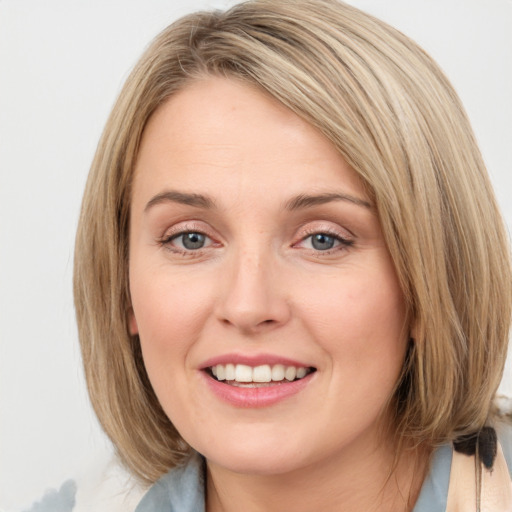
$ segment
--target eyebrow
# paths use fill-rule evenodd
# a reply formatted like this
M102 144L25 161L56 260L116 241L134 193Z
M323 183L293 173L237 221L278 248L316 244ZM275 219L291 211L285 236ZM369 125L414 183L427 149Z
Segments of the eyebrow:
M348 194L340 193L324 193L315 195L301 194L292 198L285 203L285 209L292 211L308 208L336 201L346 201L372 210L372 204L360 198ZM154 206L160 204L168 202L172 202L205 209L214 209L215 203L213 199L205 195L194 193L188 193L170 190L158 194L151 198L146 205L144 211L147 211Z
M368 209L372 209L371 203L362 199L348 194L340 193L323 193L325 194L311 195L301 194L287 201L285 207L289 210L295 210L313 207L335 201L346 201L355 204L355 205L364 207Z
M211 209L215 207L214 201L210 198L201 194L180 192L170 190L172 191L166 191L156 195L149 200L144 209L145 212L154 206L162 203L173 202L205 209Z

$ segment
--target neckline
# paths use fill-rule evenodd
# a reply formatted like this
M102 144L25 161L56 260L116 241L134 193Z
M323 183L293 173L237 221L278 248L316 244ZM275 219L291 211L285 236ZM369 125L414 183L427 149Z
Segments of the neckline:
M419 495L412 512L428 512L437 511L444 512L446 509L453 453L452 444L446 444L437 448L434 452L431 459L430 466L427 476L422 485Z

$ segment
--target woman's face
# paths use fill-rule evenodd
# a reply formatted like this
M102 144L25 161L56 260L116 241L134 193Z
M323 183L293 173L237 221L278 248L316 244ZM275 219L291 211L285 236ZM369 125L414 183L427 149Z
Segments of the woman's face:
M161 405L185 440L215 465L238 472L277 474L328 461L348 460L364 446L374 450L381 415L394 388L403 363L407 339L404 301L376 212L356 174L324 136L285 107L253 87L226 79L206 78L183 88L156 111L145 130L136 166L131 213L130 250L130 286L133 308L130 326L132 333L139 333L145 366Z

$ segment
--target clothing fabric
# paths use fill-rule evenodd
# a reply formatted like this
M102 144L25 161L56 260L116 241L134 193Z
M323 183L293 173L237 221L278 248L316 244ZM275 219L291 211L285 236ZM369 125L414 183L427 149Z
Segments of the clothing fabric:
M204 459L195 453L185 466L171 470L153 485L137 507L135 512L205 512L204 479ZM446 508L452 456L452 449L450 445L444 445L435 451L432 461L431 470L423 485L417 502L412 512L444 512Z
M413 512L445 512L450 497L450 511L464 512L476 510L473 495L467 491L471 486L470 480L476 477L470 473L475 467L474 458L454 452L452 444L446 444L436 449L432 458L429 473L423 484ZM205 512L205 460L196 452L184 466L171 470L150 488L134 512ZM482 508L482 512L512 512L511 504L512 490L511 478L512 460L512 428L503 426L497 429L503 451L495 464L505 464L506 482L498 484L498 494L493 487L490 491L493 495L489 498L487 491L486 499L494 500L491 508ZM472 503L472 509L464 504L456 508L452 507L454 500ZM495 468L493 472L486 472L495 478L499 468ZM464 474L464 481L455 478Z
M129 474L112 463L94 479L86 483L69 480L58 490L49 491L43 498L24 512L113 512L205 512L205 480L206 468L204 458L195 452L184 466L173 469L147 490L137 486ZM475 512L475 469L474 458L455 452L450 444L439 447L433 454L428 475L424 482L413 512ZM502 424L496 428L503 452L496 459L492 472L483 471L482 486L483 499L487 504L481 507L481 512L512 512L512 487L510 483L512 464L512 425Z

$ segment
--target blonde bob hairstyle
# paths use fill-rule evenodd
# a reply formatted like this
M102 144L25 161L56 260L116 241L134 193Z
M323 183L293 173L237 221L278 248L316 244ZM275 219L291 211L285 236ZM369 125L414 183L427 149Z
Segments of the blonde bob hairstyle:
M376 208L407 304L412 338L403 373L388 404L395 417L398 440L409 438L430 446L480 431L489 418L493 398L501 380L508 342L512 299L508 239L479 150L461 103L445 76L427 54L403 34L355 8L334 0L254 0L236 6L225 12L203 12L186 16L165 29L149 46L127 80L109 118L97 150L86 187L76 241L74 277L75 304L86 378L94 410L125 464L141 479L151 482L185 459L189 449L158 403L145 370L138 337L130 335L127 320L130 309L128 240L133 173L142 134L149 118L166 99L193 81L207 76L223 76L258 86L318 129L331 141L364 182Z

